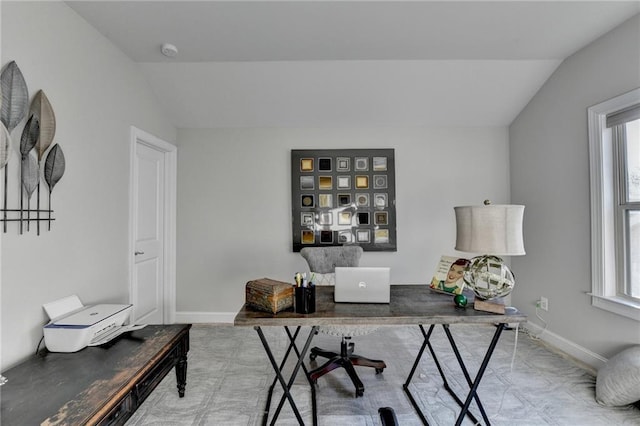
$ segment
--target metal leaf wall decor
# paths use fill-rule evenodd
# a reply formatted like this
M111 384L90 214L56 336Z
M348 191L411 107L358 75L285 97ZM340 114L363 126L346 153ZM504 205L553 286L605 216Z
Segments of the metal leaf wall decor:
M27 217L30 217L30 199L39 182L39 172L37 160L29 154L34 148L38 140L40 132L39 121L34 115L30 115L22 133L20 145L21 161L21 186L24 191L20 190L20 233L22 234L23 230L24 208L24 194L26 191L27 197ZM29 229L29 222L27 222L27 229Z
M23 207L23 200L22 191L27 195L27 217L30 217L30 201L33 193L38 186L39 180L39 169L37 160L34 155L28 154L23 156L21 162L21 181L22 187L20 205L20 233L22 233L23 227L24 212ZM29 230L29 221L27 221L27 230Z
M0 122L0 169L4 168L4 172L3 211L3 229L6 233L7 225L7 192L8 187L7 183L8 179L8 168L7 164L11 153L11 137L9 132L3 123Z
M35 96L31 104L30 113L38 120L40 128L40 134L36 146L38 161L40 162L53 140L56 129L56 123L54 111L48 99L42 90L39 90Z
M11 138L9 132L3 123L0 123L0 169L4 167L8 163L11 153Z
M25 116L29 105L27 84L17 64L12 60L4 69L0 75L0 89L2 93L2 104L0 110L0 119L10 133Z
M0 90L1 94L0 115L0 120L9 135L27 113L29 98L26 82L20 70L15 61L11 61L4 68L0 74ZM8 170L7 162L9 158L6 158L3 165L4 169L4 184L3 211L3 224L4 232L7 232L7 192ZM1 144L6 147L5 143Z
M23 189L27 196L27 200L29 201L38 184L39 178L39 171L38 164L36 158L32 155L27 155L23 157L21 165L21 173L22 183Z
M63 152L58 143L52 147L47 156L44 169L44 178L49 188L49 209L51 209L51 194L54 187L64 174L65 168L65 160ZM50 231L51 223L49 219L48 225Z
M55 144L50 150L45 163L44 174L44 178L48 185L49 189L49 193L51 193L54 187L64 174L65 168L65 160L63 152L59 144Z
M39 90L32 101L30 109L30 113L38 120L40 127L39 137L35 147L39 164L40 165L47 150L52 143L56 129L55 115L52 107L48 99L42 90ZM40 229L40 187L38 184L37 191L37 213L36 222L38 236Z
M21 159L24 159L35 146L38 140L39 135L40 131L39 122L37 118L33 115L31 115L28 120L24 128L22 133L20 147Z
M32 221L36 223L38 236L40 232L40 222L47 221L51 230L51 222L55 220L51 206L51 195L54 188L65 173L66 163L62 149L54 140L56 129L56 120L53 108L43 90L39 90L29 104L29 95L26 82L20 70L13 60L5 66L0 74L0 169L4 168L3 191L4 204L0 210L0 221L7 233L7 222L20 222L20 234L23 234L23 226L26 221L27 232ZM19 209L7 207L8 179L7 171L12 149L11 131L28 117L22 129L19 146L20 156ZM40 183L43 178L48 186L48 206L40 208ZM37 207L31 211L31 202L34 192L37 192ZM25 196L27 201L27 209L23 209Z

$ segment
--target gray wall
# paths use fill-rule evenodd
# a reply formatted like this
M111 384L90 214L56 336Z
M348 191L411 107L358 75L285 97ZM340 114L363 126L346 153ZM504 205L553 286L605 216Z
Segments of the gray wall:
M7 234L1 234L2 250L0 258L1 302L2 370L34 352L42 333L42 327L47 319L41 304L76 293L84 303L126 303L129 299L129 252L128 247L129 207L129 162L130 126L134 125L170 142L175 141L176 131L162 112L136 65L62 2L6 2L2 4L2 66L14 59L23 72L32 97L39 89L44 90L54 109L57 121L55 141L63 148L67 164L66 173L55 188L53 195L55 218L51 231L18 235L18 226L10 223ZM15 152L9 163L9 206L18 206L19 158ZM18 147L22 128L21 124L12 134L14 146Z
M534 302L541 296L549 297L549 312L544 312L543 317L548 323L548 330L599 355L608 358L626 346L640 343L640 323L593 307L587 294L591 290L589 157L588 153L587 108L591 106L640 86L640 17L636 16L619 27L565 60L512 124L509 133L511 152L511 202L525 204L525 234L526 256L513 258L512 265L518 279L513 295L513 303L530 315L530 320L543 325L535 316Z
M291 282L294 272L307 269L306 262L291 250L290 149L395 148L398 252L365 252L360 265L392 267L392 283L424 283L430 281L441 254L455 254L455 221L453 205L481 203L487 197L497 203L509 201L507 128L445 128L263 129L179 130L178 182L177 303L178 318L198 318L202 320L230 320L244 301L244 285L249 280L263 276Z

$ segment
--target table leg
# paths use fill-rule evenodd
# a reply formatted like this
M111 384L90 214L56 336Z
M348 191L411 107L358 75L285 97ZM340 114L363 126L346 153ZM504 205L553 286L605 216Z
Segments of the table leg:
M448 383L444 371L432 346L430 340L434 325L431 325L428 332L425 332L423 325L419 325L421 331L424 339L408 378L403 387L410 400L410 401L424 425L428 425L428 422L419 406L409 390L409 386L418 364L422 358L424 350L428 347L435 364L443 381L443 386L460 406L461 410L456 422L456 426L460 425L466 415L476 424L480 424L476 417L469 411L471 401L475 400L481 413L486 425L490 425L490 422L477 394L477 389L502 332L507 324L499 324L485 355L482 363L474 380L471 380L470 376L449 329L449 324L443 324L443 327L458 362L464 374L470 389L464 402L458 397Z
M416 369L423 355L425 348L429 345L430 347L429 339L432 332L434 328L434 324L430 326L428 333L425 333L422 323L419 327L423 335L423 343L421 347L415 360L409 375L403 387L404 390L417 413L424 425L428 425L426 418L422 412L416 401L410 391L409 386Z
M483 376L500 336L506 325L507 324L501 323L497 325L494 335L485 355L482 363L478 370L475 380L472 383L463 362L455 345L455 343L447 326L445 330L459 362L465 373L465 376L470 387L470 389L460 414L456 422L456 426L460 425L464 416L468 411L472 399L475 399L487 426L491 424L479 400L477 393L477 389Z
M301 327L299 325L296 329L296 332L292 335L288 326L284 326L285 330L290 340L289 346L281 363L280 367L281 371L285 364L291 349L293 349L300 362L301 360L301 367L309 383L311 392L313 425L317 425L317 415L316 392L315 385L311 379L308 371L303 361L304 359L304 354L299 351L295 342L296 339ZM285 402L285 396L283 395L274 414L274 418L277 418ZM318 332L311 329L311 337L315 336ZM276 380L274 379L274 385ZM271 395L269 397L270 400Z
M185 354L180 356L180 358L175 366L176 377L178 393L180 398L184 397L185 393L187 372L187 355Z
M305 365L302 361L302 367L306 377L309 383L311 391L312 407L312 415L313 425L316 426L318 422L317 421L317 410L316 393L316 389L315 385L309 376L309 372ZM303 360L305 354L299 353L295 344L295 337L296 336L292 337L288 327L285 327L287 333L292 341L293 347L299 360ZM314 327L311 332L310 336L315 336L318 332L318 328Z
M305 425L290 392L290 389L300 368L303 364L303 357L307 352L310 346L313 337L317 332L317 326L312 327L304 347L300 353L295 345L295 338L290 337L290 343L284 358L280 366L277 363L261 328L257 326L254 328L258 334L276 375L276 379L280 383L284 393L281 402L287 399L300 425ZM288 384L285 380L282 370L292 347L298 356L298 360L292 372ZM268 402L263 417L263 425L266 425L268 418L270 407L272 387L269 393ZM275 425L279 411L275 414L270 425ZM300 327L294 335L297 336ZM314 417L314 425L316 420Z
M273 380L269 388L267 401L265 407L264 415L263 420L263 426L266 425L271 404L272 397L275 386L278 381L277 375ZM290 353L292 348L296 346L290 343L280 364L279 369L281 372L286 362L288 357ZM292 337L288 327L285 327L289 336L289 339L295 341L298 335L301 328L299 325ZM283 397L284 400L284 394Z
M181 339L177 346L177 354L178 358L175 367L176 378L178 393L180 398L184 397L185 393L187 374L187 356L189 349L189 333L187 332Z

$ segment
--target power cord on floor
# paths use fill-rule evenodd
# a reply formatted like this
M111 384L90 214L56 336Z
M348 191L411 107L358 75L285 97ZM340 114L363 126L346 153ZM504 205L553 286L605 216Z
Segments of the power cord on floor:
M536 305L536 316L544 325L542 331L535 336L529 329L523 328L521 331L519 322L515 326L514 343L510 366L510 373L513 372L517 350L519 333L521 332L534 340L539 340L543 333L546 331L548 324L540 315L540 308ZM487 417L491 420L495 420L500 414L505 401L507 392L512 388L512 384L510 384L504 387L498 408L494 415ZM484 423L479 422L474 424L474 426L480 426ZM439 389L436 394L439 392Z
M519 326L519 322L515 326L514 344L513 349L510 366L510 372L513 372L517 350L518 340ZM501 411L506 397L506 393L511 389L512 385L510 384L504 387L500 402L498 408L493 415L489 417L489 420L495 420ZM483 424L478 422L473 426L479 426Z
M514 343L510 366L510 373L513 373L518 343L518 334L521 332L534 340L539 340L542 335L546 330L548 325L547 321L540 315L540 310L539 306L536 306L536 317L542 322L543 326L542 330L537 334L532 333L529 329L525 328L520 329L520 323L516 324L515 327ZM507 392L512 388L512 383L504 387L498 408L493 415L489 417L489 420L495 420L499 416L505 401ZM483 424L478 422L473 426L479 426Z
M517 348L519 329L519 323L517 323L515 327L514 345L511 362L510 367L510 372L513 372L513 368L514 366Z
M511 389L512 385L510 384L507 386L505 386L502 395L499 406L495 413L491 416L488 416L489 420L494 420L497 418L501 411L506 397L506 393ZM483 426L483 423L478 422L473 426Z

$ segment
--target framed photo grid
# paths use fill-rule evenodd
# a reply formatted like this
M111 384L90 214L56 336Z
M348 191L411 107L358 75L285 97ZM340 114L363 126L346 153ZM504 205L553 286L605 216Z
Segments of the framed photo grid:
M394 149L341 149L337 150L291 150L292 201L292 223L293 251L298 252L302 247L354 244L360 245L366 251L396 251L395 176Z

